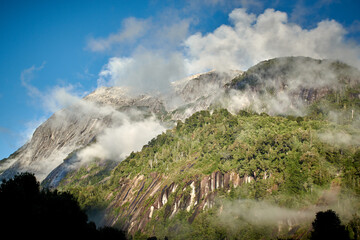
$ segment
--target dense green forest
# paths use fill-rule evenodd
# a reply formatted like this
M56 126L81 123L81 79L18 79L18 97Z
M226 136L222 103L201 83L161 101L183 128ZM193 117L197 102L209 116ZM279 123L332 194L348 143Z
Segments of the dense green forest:
M110 172L104 171L106 164L95 162L82 167L79 171L70 172L58 189L66 190L75 195L84 209L106 208L110 204L118 189L118 183L124 178L133 178L141 174L146 177L154 173L164 176L164 184L174 183L184 187L186 182L206 176L217 171L224 173L235 172L241 177L248 176L254 180L239 187L226 190L217 190L213 208L194 214L195 208L188 211L180 211L171 219L166 213L166 206L171 204L183 188L179 187L162 209L154 212L154 216L146 226L142 234L155 235L161 238L167 236L171 239L257 239L270 239L278 237L297 237L301 235L308 235L311 228L311 221L302 222L290 232L280 228L278 223L257 224L244 218L241 214L230 216L231 224L227 223L229 217L223 221L220 213L229 204L233 204L240 199L250 200L249 206L265 203L269 205L304 212L313 206L336 209L343 221L354 229L358 228L356 221L359 210L360 178L360 151L358 138L360 131L350 120L340 125L317 117L272 116L243 111L233 115L225 109L217 109L212 112L202 111L194 114L184 122L178 122L176 127L158 136L145 145L140 152L134 152ZM156 196L143 203L149 206L155 202ZM336 200L326 198L327 194L334 195ZM121 212L121 207L113 210L113 214ZM150 176L148 181L144 188L150 184ZM353 237L356 230L350 230ZM121 218L117 224L121 227ZM195 215L196 219L188 220Z

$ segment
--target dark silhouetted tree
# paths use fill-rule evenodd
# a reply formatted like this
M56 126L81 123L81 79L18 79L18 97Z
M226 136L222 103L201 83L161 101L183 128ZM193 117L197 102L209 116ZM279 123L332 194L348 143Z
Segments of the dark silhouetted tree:
M96 226L93 222L89 222L86 213L80 208L78 202L70 193L45 190L40 190L40 186L33 174L27 173L22 173L9 180L4 180L0 187L0 231L4 236L27 237L37 237L41 236L46 237L66 238L73 237L96 239L103 239L103 236L111 240L114 236L117 239L126 239L125 233L116 229L110 228L104 228L97 230Z
M347 228L349 232L351 239L355 239L356 240L360 239L360 217L356 214L354 214L352 219L351 219L347 225Z
M313 230L311 233L311 238L309 239L316 240L321 240L325 239L330 240L345 240L350 239L349 236L348 232L346 231L344 226L342 225L340 220L337 214L332 210L328 210L324 212L317 212L315 220L312 222Z

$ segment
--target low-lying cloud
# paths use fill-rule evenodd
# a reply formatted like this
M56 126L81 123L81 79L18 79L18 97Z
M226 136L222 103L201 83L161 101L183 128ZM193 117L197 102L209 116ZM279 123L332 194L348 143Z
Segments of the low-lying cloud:
M248 199L228 200L224 200L217 216L218 223L231 229L238 229L243 224L250 224L254 226L265 226L276 227L280 230L281 226L290 230L292 227L299 226L306 224L310 225L315 218L317 212L331 209L337 212L342 219L349 219L353 214L354 204L356 204L356 199L343 197L339 196L335 190L326 190L321 193L321 198L328 203L323 205L319 204L306 204L306 207L301 209L290 208L281 206L275 204L264 200L260 201Z
M133 151L138 151L153 138L165 130L165 129L155 118L151 118L135 122L131 121L124 115L123 122L120 126L107 128L101 135L97 137L96 142L80 151L77 155L82 162L90 161L96 158L104 160L109 159L118 161L122 161L124 159Z
M315 214L315 210L313 209L306 211L300 211L293 209L282 207L269 203L265 201L258 201L246 199L240 199L233 201L226 201L223 206L223 208L219 215L220 222L226 225L235 227L235 223L236 224L240 223L238 221L234 222L235 219L241 220L245 223L249 223L253 225L268 226L274 226L285 223L292 222L293 225L301 223L310 221L314 218Z
M347 131L335 130L330 130L320 133L318 133L320 140L331 145L338 146L360 146L360 137L359 133L360 133L359 129L353 129L353 134L348 133Z
M99 95L95 93L88 99L82 98L84 94L79 92L76 87L72 85L62 86L56 86L43 92L31 83L36 71L40 71L45 65L39 67L33 66L23 71L21 75L21 81L28 93L36 103L41 103L45 112L53 114L50 121L46 123L47 130L50 131L51 135L57 134L55 141L66 140L64 147L60 149L61 153L55 152L45 160L33 164L36 168L38 172L44 172L44 177L52 169L62 162L63 158L56 156L66 156L70 151L81 147L85 147L77 154L81 163L88 162L96 158L104 160L122 160L133 151L138 151L149 141L165 130L165 127L153 116L144 118L143 113L137 110L128 110L120 111L116 109L110 104L102 104L97 102ZM120 89L115 89L120 95L113 93L101 93L104 95L110 94L109 97L120 98L124 98L125 102L130 102L121 104L131 104L131 96L127 95L128 91ZM35 129L46 119L41 117L41 122L38 121L29 123L28 125L24 142L32 137ZM96 136L96 142L86 147L82 146L78 141L88 141L92 136ZM159 67L168 68L171 70L171 64L164 61L159 57ZM120 59L115 59L108 65L109 69L117 69ZM107 74L105 68L103 76L110 77L112 81L117 81L119 76L116 74L113 76ZM143 69L146 64L146 57L153 57L145 54L140 56L145 59L139 68ZM131 64L131 61L122 60L127 64ZM132 70L136 71L136 65ZM86 127L82 133L80 130ZM75 126L81 129L74 129ZM69 137L70 132L73 137Z
M241 110L251 110L260 113L264 112L273 115L292 115L301 116L305 114L305 105L304 101L300 99L296 100L295 101L293 97L290 92L284 91L279 92L275 94L271 94L267 92L263 93L247 90L243 91L231 90L228 94L228 98L221 100L222 106L228 109L230 112L235 113Z

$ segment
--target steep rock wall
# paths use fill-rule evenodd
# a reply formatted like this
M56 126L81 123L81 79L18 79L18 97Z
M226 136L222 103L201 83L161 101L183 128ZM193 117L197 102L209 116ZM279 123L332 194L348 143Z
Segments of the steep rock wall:
M235 172L222 173L218 171L206 176L200 177L196 176L191 180L181 183L169 181L166 176L160 175L153 173L149 176L138 175L132 179L126 178L120 180L116 196L109 195L108 199L113 198L107 209L107 213L103 224L113 226L119 224L130 233L134 233L145 228L146 224L156 215L156 212L163 209L165 218L170 218L180 211L189 211L193 210L193 215L187 220L191 223L200 212L209 208L213 207L218 190L224 189L228 191L233 187L237 187L251 182L255 180L253 176L240 176Z

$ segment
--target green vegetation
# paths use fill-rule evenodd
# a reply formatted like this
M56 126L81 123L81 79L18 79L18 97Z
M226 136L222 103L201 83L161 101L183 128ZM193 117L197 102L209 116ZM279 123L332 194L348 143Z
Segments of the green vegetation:
M150 175L163 176L163 186L175 183L179 185L175 193L171 194L166 204L154 213L152 218L144 229L144 234L154 234L160 238L167 237L177 239L219 239L226 235L228 239L255 239L271 239L282 233L273 230L277 227L272 225L254 225L241 218L234 220L236 227L230 228L218 221L218 213L226 199L252 199L269 202L278 206L296 209L302 209L320 202L324 192L339 188L338 199L352 199L351 212L359 212L360 176L360 149L356 142L339 142L335 135L328 132L345 134L349 139L359 137L359 131L350 121L341 125L312 117L283 117L243 112L233 115L223 108L212 111L202 111L194 114L183 123L179 121L176 127L154 138L138 152L133 152L110 173L101 177L102 181L90 181L86 175L97 169L96 164L86 166L78 171L72 173L62 182L60 189L68 190L75 195L83 208L87 209L108 207L119 191L119 183L123 179L132 179L140 175L145 177L143 188L146 189L151 183ZM181 210L171 218L169 212L176 196L184 198L190 194L190 188L183 192L184 184L194 179L199 179L217 171L224 173L235 172L241 177L251 176L255 181L227 191L217 190L217 200L213 208L195 214L193 207L189 212ZM301 226L291 236L308 233L309 225ZM129 204L112 209L112 215L120 214ZM142 203L147 206L153 205L158 195L155 195ZM189 220L193 215L197 216L190 225ZM356 229L355 221L348 217L347 221L352 222ZM286 231L283 236L288 237Z
M216 171L227 172L234 170L242 176L251 176L258 180L270 175L277 181L273 183L279 185L281 191L296 194L303 192L308 192L315 186L324 186L332 181L340 171L344 176L351 169L356 168L356 160L353 164L349 160L357 159L359 153L357 146L348 146L336 147L323 141L318 135L328 130L345 132L350 135L356 135L360 132L348 127L340 126L324 121L306 119L302 121L295 121L287 118L253 114L247 116L230 114L226 109L216 110L211 114L207 111L202 111L194 114L183 123L178 123L176 128L160 135L143 147L142 151L133 153L114 169L109 182L117 182L119 178L141 174L146 175L155 172L166 175L174 181L180 182L196 175L208 175ZM353 166L344 170L344 166Z

